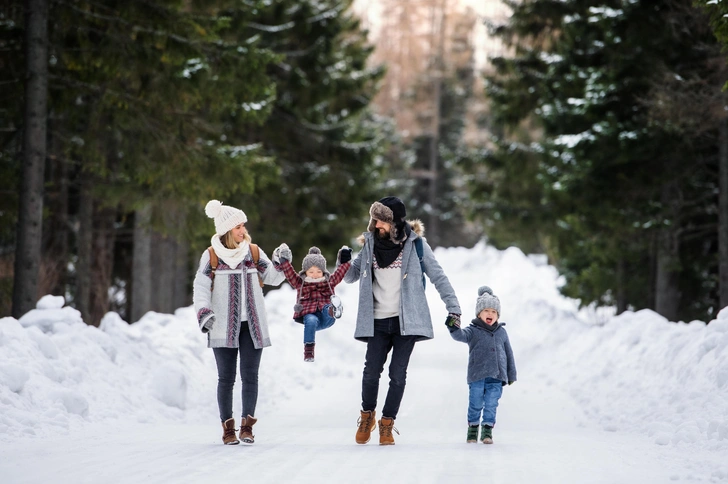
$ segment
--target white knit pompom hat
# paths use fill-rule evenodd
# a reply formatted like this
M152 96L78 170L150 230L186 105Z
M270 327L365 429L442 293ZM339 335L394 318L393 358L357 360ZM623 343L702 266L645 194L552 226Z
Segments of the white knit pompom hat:
M206 204L205 211L207 216L214 219L216 231L216 235L222 236L239 224L247 222L247 215L241 210L230 206L226 206L217 200L211 200Z

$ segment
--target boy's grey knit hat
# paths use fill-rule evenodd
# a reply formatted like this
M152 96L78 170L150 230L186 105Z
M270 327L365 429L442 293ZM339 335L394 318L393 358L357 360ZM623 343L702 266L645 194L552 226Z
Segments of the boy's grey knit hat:
M493 292L491 288L487 286L481 286L478 290L478 298L476 304L476 319L484 309L495 309L500 317L501 312L501 308L499 299Z
M303 272L305 272L312 267L318 267L325 274L327 273L326 260L322 254L319 248L314 246L309 249L308 255L304 257L302 265Z

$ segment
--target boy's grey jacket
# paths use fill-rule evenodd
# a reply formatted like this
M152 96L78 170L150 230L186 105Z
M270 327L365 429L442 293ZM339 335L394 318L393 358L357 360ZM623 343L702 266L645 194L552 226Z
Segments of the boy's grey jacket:
M425 226L418 220L409 221L413 231L404 243L401 268L402 278L399 317L401 334L418 336L417 340L432 339L434 335L430 312L422 282L422 271L413 241L422 235ZM359 280L359 297L356 327L354 336L357 340L365 341L374 335L374 307L372 282L374 233L366 231L363 235L363 247L354 260L343 280L349 284ZM461 310L454 290L443 270L435 258L431 248L423 237L423 262L426 274L437 290L449 313L461 314Z
M467 382L471 383L488 377L498 379L504 383L518 380L514 357L507 333L504 327L506 323L497 323L498 327L493 332L483 327L484 323L476 318L468 327L452 331L450 336L457 341L469 344L469 359L467 375Z
M249 329L255 348L260 349L271 345L263 293L258 280L259 273L266 285L278 286L285 278L284 274L276 270L261 247L258 265L254 264L250 252L236 268L230 268L220 257L214 281L214 290L211 291L212 282L209 251L205 250L202 254L199 265L193 284L193 302L201 331L209 319L214 318L213 329L207 333L209 347L213 348L220 347L237 348L241 322L242 305L245 305Z

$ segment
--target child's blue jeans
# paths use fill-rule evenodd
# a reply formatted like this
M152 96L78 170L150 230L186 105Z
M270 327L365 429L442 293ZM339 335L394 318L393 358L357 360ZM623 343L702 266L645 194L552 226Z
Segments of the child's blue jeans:
M493 378L487 378L469 383L469 404L467 417L469 425L481 425L481 412L482 414L482 424L494 427L496 420L496 411L499 400L502 394L503 385L503 381Z
M333 316L330 316L328 310L330 305L326 305L320 311L303 316L304 332L304 343L315 343L315 332L326 329L332 326L336 320Z

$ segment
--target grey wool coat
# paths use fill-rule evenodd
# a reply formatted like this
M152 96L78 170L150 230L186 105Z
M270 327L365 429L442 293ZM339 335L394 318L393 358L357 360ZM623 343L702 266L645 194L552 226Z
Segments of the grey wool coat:
M507 333L504 327L506 323L494 323L499 325L494 331L490 331L484 327L485 323L475 318L468 327L451 331L451 335L454 340L469 344L469 359L467 375L467 382L470 383L484 379L488 377L501 380L503 383L517 381L517 372L513 353Z
M417 341L434 338L431 316L423 285L422 274L419 259L414 244L415 239L422 236L425 227L419 220L409 221L412 228L411 234L404 242L401 273L402 274L399 318L401 334L418 336ZM374 335L374 304L372 278L374 257L373 250L373 232L365 232L363 236L363 247L354 259L343 280L348 283L359 281L359 292L358 311L354 338L365 342ZM425 273L437 290L449 313L462 314L455 292L443 270L435 258L431 248L423 237L423 261Z

